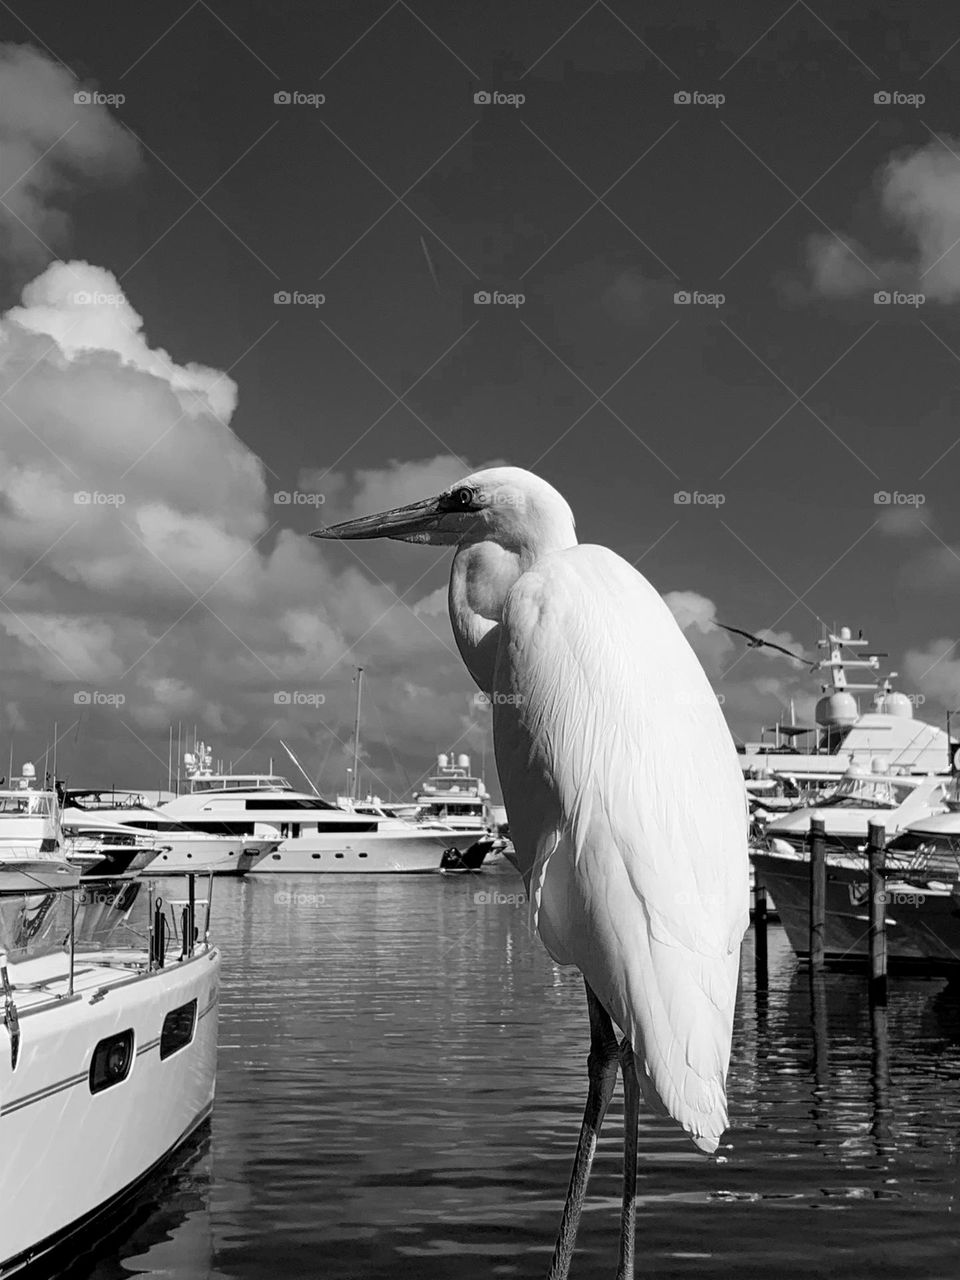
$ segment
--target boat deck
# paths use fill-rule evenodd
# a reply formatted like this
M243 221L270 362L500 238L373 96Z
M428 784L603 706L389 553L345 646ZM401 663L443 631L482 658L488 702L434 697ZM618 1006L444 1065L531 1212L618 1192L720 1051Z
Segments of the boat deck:
M63 951L8 964L8 974L18 1014L22 1015L70 997L70 960L68 952ZM122 983L147 971L149 955L146 949L116 949L108 951L86 952L79 951L75 954L73 973L73 997L95 997L97 992ZM179 950L167 954L171 961L179 957Z

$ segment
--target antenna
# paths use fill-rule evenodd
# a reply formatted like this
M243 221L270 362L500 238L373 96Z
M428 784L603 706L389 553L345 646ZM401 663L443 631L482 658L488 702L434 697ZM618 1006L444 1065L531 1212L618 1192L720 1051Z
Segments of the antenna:
M352 799L356 802L359 798L359 779L358 774L360 722L363 667L357 666L355 679L357 688L355 718L353 760L352 791Z

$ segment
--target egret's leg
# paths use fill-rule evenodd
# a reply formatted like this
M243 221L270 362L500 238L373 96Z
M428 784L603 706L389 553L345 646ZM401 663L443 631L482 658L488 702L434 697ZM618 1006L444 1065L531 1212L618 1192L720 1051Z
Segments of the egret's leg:
M591 1046L588 1058L588 1093L578 1145L557 1241L547 1280L567 1280L587 1186L601 1126L616 1083L618 1060L618 1044L611 1020L588 985L585 983L591 1031Z
M634 1280L634 1258L638 1129L640 1093L633 1050L628 1040L624 1040L620 1047L620 1059L624 1088L624 1159L621 1231L617 1280Z

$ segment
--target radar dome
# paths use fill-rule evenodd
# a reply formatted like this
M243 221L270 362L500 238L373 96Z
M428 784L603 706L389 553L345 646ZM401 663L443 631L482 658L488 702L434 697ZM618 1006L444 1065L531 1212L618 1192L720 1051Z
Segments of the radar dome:
M847 641L851 639L851 631L849 627L843 626L840 631L840 639L843 641Z
M449 760L448 757L445 753L439 753L437 759L439 769L444 769L448 767Z
M469 770L470 766L470 757L466 754L461 754L457 756L457 767L462 769Z
M843 692L834 692L820 699L816 707L816 722L820 725L826 727L841 727L854 724L859 714L856 700L852 694Z
M880 705L880 711L888 715L904 718L913 718L913 707L907 695L901 692L893 691L885 694Z

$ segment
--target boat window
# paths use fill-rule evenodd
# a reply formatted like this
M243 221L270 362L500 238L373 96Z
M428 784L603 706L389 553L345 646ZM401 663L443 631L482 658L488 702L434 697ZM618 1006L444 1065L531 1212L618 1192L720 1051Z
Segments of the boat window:
M133 1029L129 1029L100 1041L94 1050L89 1075L89 1085L91 1093L101 1092L123 1081L129 1074L133 1060L134 1034Z
M244 803L245 809L249 811L284 810L318 810L332 810L338 807L321 799L308 797L300 798L277 797L270 799L247 799Z
M188 1003L166 1014L161 1032L160 1047L160 1059L164 1059L189 1044L193 1037L196 1023L197 999L195 998Z
M841 779L832 798L821 802L820 807L859 808L896 808L903 804L915 788L909 785L900 784L885 778L867 777L846 777Z

